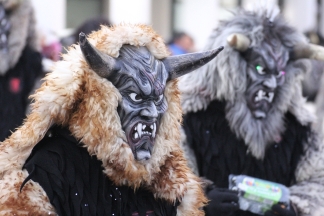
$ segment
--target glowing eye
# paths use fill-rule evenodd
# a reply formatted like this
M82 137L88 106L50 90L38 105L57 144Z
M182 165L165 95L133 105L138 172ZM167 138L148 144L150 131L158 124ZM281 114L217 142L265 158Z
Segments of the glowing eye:
M142 97L138 94L134 93L130 93L129 96L134 102L138 102L142 101Z
M262 75L266 74L265 73L265 70L262 66L258 65L256 67L257 72Z
M160 95L158 99L157 99L154 101L158 103L161 102L163 99L163 95L164 94Z

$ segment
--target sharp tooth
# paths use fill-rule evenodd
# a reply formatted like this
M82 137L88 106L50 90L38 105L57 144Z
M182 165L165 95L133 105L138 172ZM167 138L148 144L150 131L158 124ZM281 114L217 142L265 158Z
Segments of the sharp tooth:
M150 127L153 131L153 124L151 124Z
M142 129L143 130L145 130L146 126L147 125L143 124Z
M134 138L137 139L139 136L137 132L134 134Z
M156 132L156 123L154 123L153 126L152 137L155 138Z
M137 128L138 133L140 138L142 137L142 123L138 123Z
M273 92L269 92L268 96L269 94L269 98L268 101L271 102L272 102L272 101L274 97L274 93Z
M262 99L263 91L261 90L259 90L258 95L258 100L261 100Z
M258 100L258 96L255 97L255 102L259 101Z
M137 131L137 127L135 127L134 130Z

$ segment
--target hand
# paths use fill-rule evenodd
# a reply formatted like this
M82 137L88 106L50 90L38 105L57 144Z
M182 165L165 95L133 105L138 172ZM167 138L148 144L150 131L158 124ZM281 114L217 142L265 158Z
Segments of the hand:
M265 216L297 216L296 211L295 213L294 208L291 207L290 209L284 208L286 207L280 204L276 204L272 206L271 210L269 210L265 212Z
M210 201L206 207L205 206L206 215L219 215L220 213L224 213L228 214L235 211L239 209L238 200L238 192L236 191L231 190L223 188L214 188L207 193L207 197Z

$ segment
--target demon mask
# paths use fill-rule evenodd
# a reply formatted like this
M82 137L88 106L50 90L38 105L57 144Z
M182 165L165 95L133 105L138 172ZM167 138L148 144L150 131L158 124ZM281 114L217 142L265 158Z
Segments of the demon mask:
M137 47L129 45L124 45L120 50L120 54L118 58L114 58L101 52L93 47L88 41L82 32L80 35L80 43L81 49L89 65L98 75L107 79L118 89L122 96L122 99L119 104L118 111L123 129L126 134L127 140L136 160L141 161L146 161L150 159L153 146L159 127L161 118L167 109L167 103L164 97L164 90L167 82L185 74L205 64L217 55L223 48L221 47L211 51L169 57L162 60L158 60L150 53L146 47Z

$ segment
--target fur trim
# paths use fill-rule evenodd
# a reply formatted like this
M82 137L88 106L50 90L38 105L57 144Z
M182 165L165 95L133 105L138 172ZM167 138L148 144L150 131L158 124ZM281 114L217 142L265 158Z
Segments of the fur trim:
M116 185L127 185L136 189L141 186L148 186L156 196L174 202L178 199L183 201L178 208L178 215L203 215L201 209L206 202L199 180L194 176L187 166L182 152L179 148L181 114L179 94L176 80L168 83L165 90L165 96L168 103L168 110L163 116L150 161L146 163L141 163L135 160L132 152L126 141L125 133L122 129L117 110L118 102L122 99L119 91L106 79L99 77L87 64L78 45L73 45L69 49L67 54L63 55L63 60L57 63L53 72L46 76L45 81L32 97L34 101L31 112L22 126L0 145L0 174L5 175L11 170L20 169L29 155L32 149L43 137L52 124L67 125L74 136L83 143L91 155L95 154L103 163L105 173ZM90 34L89 41L98 49L117 58L121 45L130 44L136 46L146 46L158 60L169 55L162 40L150 27L142 25L128 25L124 24L110 28L104 26L97 32Z
M221 45L225 47L218 57L212 60L205 66L192 73L186 75L179 79L179 88L182 93L182 106L184 113L194 112L201 110L206 109L210 102L214 100L223 100L227 101L226 112L226 117L233 132L247 143L252 154L259 159L263 158L267 145L276 140L284 129L284 122L283 115L288 111L292 112L303 125L313 122L315 118L305 107L306 100L302 97L301 90L301 81L306 65L302 60L296 61L287 65L286 74L286 81L274 98L273 108L267 116L267 118L261 121L255 120L247 106L244 94L247 86L247 62L242 58L240 53L227 44L227 37L234 33L239 33L248 37L251 42L251 46L259 46L264 39L264 23L268 17L272 17L274 23L273 25L282 43L287 49L301 42L306 42L304 37L286 24L280 17L274 15L278 13L273 9L273 13L263 8L263 13L241 11L231 20L222 22L219 26L212 34L206 46L205 50L215 49Z
M305 150L305 154L301 157L297 168L296 169L295 174L297 183L290 188L291 200L297 208L300 215L322 215L323 211L324 193L324 165L323 161L324 149L324 139L317 134L313 132L313 133L309 135L309 139L307 141L304 145Z
M0 200L0 215L4 216L8 215L56 215L55 211L52 205L50 204L46 194L42 188L39 184L31 180L27 182L23 189L20 192L20 186L24 180L28 175L27 171L18 171L16 170L7 175L1 180L0 189L1 193Z
M9 54L5 53L0 53L0 75L5 74L10 68L14 67L19 59L24 48L27 45L36 50L39 50L40 46L38 42L36 31L36 23L34 15L34 11L30 0L0 0L1 3L3 3L6 9L11 10L9 18L11 25L10 33L8 38Z

